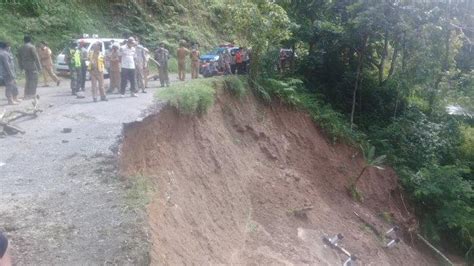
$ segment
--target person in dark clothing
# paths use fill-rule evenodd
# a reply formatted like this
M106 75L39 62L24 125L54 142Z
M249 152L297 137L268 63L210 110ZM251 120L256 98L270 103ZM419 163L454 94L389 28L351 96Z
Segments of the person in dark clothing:
M38 79L38 75L41 71L41 66L37 51L35 47L31 42L32 40L30 36L24 36L24 45L19 49L18 56L18 60L20 69L25 71L26 80L24 96L26 98L35 98L37 91Z
M19 104L19 100L17 98L18 94L18 90L15 79L16 77L13 57L9 50L9 45L5 42L0 42L0 78L3 82L5 86L5 94L9 105Z
M80 88L81 91L85 91L85 85L87 77L87 71L88 71L86 62L88 59L88 51L86 46L89 45L84 42L80 42L80 48L81 54L80 52L81 68L81 74L79 82Z

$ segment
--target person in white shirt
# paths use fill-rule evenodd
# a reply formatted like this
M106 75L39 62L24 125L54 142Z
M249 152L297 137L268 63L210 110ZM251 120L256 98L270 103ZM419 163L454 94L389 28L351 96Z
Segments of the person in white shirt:
M131 36L127 41L126 45L122 46L120 50L121 64L121 88L120 92L122 97L124 97L126 87L128 82L130 82L130 89L132 97L137 97L136 93L135 95L136 90L135 85L136 87L135 80L135 52L136 54L135 45L135 39Z

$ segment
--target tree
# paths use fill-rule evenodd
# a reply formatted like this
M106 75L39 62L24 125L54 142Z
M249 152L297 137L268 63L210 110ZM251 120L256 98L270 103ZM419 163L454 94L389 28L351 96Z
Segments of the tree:
M252 85L259 77L260 69L260 60L263 53L267 51L270 46L274 45L278 46L280 42L290 37L290 21L285 10L279 5L271 1L263 0L243 0L232 2L231 7L233 18L232 22L234 26L233 28L236 33L238 39L241 44L251 47L251 56L252 64L249 77Z

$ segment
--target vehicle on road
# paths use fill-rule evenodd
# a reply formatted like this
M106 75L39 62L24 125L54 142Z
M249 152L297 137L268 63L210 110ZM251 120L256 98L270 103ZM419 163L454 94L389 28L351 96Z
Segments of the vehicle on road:
M76 45L81 42L85 43L87 51L89 52L93 44L97 42L101 42L102 44L101 49L101 53L105 56L106 51L110 49L113 43L117 43L122 44L126 39L112 38L81 38L77 39L71 41L69 45L63 49L61 53L56 57L55 70L59 75L69 75L70 73L69 67L65 59L66 54L71 46ZM104 76L108 76L108 72L107 67L104 71ZM88 64L88 61L85 63Z
M199 71L202 76L204 69L206 69L210 62L217 62L224 52L226 50L232 55L230 56L235 56L235 54L239 49L240 48L231 44L225 44L217 47L205 54L200 57L200 69Z

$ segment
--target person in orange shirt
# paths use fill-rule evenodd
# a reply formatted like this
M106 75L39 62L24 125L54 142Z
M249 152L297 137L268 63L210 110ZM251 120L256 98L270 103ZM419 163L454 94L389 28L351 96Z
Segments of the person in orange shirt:
M189 53L189 51L186 47L185 49L185 41L180 41L180 46L177 51L178 63L178 76L181 81L184 81L185 79L185 75L186 71L185 67L186 63L186 57Z
M236 66L237 70L237 74L242 75L244 71L243 64L244 60L243 56L244 57L242 48L238 48L240 49L236 52L235 57Z

